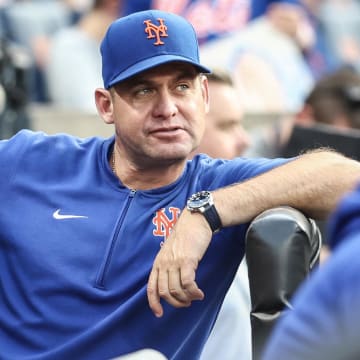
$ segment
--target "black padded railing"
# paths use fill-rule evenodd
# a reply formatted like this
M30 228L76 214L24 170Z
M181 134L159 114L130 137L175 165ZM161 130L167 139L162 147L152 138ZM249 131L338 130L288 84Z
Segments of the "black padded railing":
M315 222L305 216L299 211L290 207L278 207L263 212L252 221L249 227L246 238L246 252L251 300L251 311L250 315L252 332L252 344L253 360L261 359L261 355L267 340L276 322L283 313L291 308L291 298L300 284L305 280L309 273L318 263L321 245L321 234Z

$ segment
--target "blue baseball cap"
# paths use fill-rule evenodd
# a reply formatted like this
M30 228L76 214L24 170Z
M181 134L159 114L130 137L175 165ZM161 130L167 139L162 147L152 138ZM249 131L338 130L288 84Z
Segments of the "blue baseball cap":
M165 63L176 61L186 62L195 66L200 72L207 73L212 72L207 68L199 63L199 49L198 42L194 28L187 20L180 16L167 12L155 10L149 10L134 13L118 19L111 24L106 33L100 47L102 58L102 72L104 87L107 89L113 85L143 71Z

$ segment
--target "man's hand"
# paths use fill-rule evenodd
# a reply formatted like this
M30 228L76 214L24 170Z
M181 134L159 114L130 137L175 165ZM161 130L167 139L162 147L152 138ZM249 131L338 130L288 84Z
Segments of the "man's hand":
M191 213L185 209L179 218L175 226L156 257L149 278L147 291L149 306L157 317L163 316L163 309L159 300L162 298L175 307L186 307L190 306L192 301L197 300L203 300L204 294L195 281L198 264L202 258L211 240L212 234L211 230L205 218L199 213Z

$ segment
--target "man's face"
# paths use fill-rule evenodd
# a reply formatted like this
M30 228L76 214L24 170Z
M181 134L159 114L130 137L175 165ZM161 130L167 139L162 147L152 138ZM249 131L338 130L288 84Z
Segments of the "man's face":
M159 66L142 73L116 85L112 92L113 110L113 119L116 130L118 147L122 155L128 158L128 160L142 166L159 166L185 160L189 154L199 143L204 131L205 116L208 109L208 93L206 77L199 74L192 65L177 62Z
M250 141L249 136L242 126L243 111L239 100L239 96L234 88L230 85L209 80L210 106L209 111L206 117L206 127L204 136L199 147L196 151L198 153L205 153L212 157L217 158L231 159L242 154L248 148Z

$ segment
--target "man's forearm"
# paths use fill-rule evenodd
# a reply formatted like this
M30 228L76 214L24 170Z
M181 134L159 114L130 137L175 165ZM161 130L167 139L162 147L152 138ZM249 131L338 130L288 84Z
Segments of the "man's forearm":
M346 158L339 154L325 151L316 151L302 156L288 163L249 180L235 185L212 192L215 205L224 227L249 222L264 210L283 205L287 205L296 208L315 219L323 219L332 212L341 197L353 188L360 179L360 163ZM162 298L175 307L188 307L192 301L202 299L204 295L196 282L196 270L212 238L212 232L204 216L199 213L191 213L185 208L172 231L155 259L149 279L148 292L149 306L157 316L162 316L163 310L160 300Z
M353 188L360 179L360 163L344 157L337 153L329 151L315 151L306 154L288 163L247 181L213 192L214 201L224 227L249 221L263 211L276 206L287 205L299 209L309 216L316 219L325 219L329 213L333 210L341 197Z

